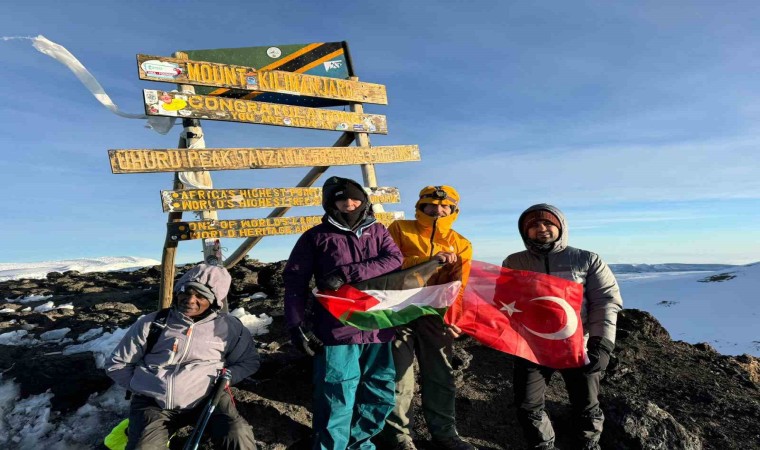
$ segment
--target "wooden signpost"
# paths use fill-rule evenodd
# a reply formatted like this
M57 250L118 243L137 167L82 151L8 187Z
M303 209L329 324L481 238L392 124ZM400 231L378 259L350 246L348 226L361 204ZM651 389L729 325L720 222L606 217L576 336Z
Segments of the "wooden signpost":
M311 187L331 165L361 165L364 183L378 221L387 225L404 217L402 212L383 212L382 204L400 202L398 188L377 186L374 164L421 160L417 145L371 146L368 134L387 134L386 116L364 113L363 103L388 104L385 86L360 81L354 76L346 42L177 52L172 58L137 54L138 75L143 80L178 83L182 91L143 90L146 114L182 118L184 128L178 149L109 149L110 164L113 174L174 172L173 189L161 191L162 209L168 213L167 234L162 257L161 308L170 305L177 242L203 239L204 258L211 263L222 263L220 238L245 238L244 243L223 262L226 267L234 266L265 236L299 234L320 223L323 216L283 217L291 207L322 205L322 189ZM199 119L203 119L338 131L342 134L332 147L234 148L205 148ZM213 188L209 171L283 168L312 167L296 187L268 188ZM244 208L274 208L266 218L223 220L216 219L216 211ZM196 212L201 220L182 221L182 212ZM335 105L349 105L350 112L318 108ZM355 140L359 146L348 147Z
M201 170L229 170L348 165L420 161L419 149L415 144L406 146L385 146L361 148L353 147L238 148L198 149L120 149L108 150L113 174L136 173L173 172Z
M180 59L137 54L139 78L144 80L225 88L249 91L239 97L245 99L251 92L270 92L291 95L341 100L364 103L387 104L386 88L382 85L335 78L331 78L274 70L258 70L254 68L206 61L192 61Z
M257 237L292 234L299 234L321 223L323 215L306 216L228 220L181 222L167 224L168 233L171 239L177 241L200 239L209 239L251 237ZM377 220L387 226L395 220L403 219L403 212L384 212L375 214Z
M264 208L310 206L322 206L322 188L250 188L248 189L209 189L161 190L161 197L163 212L214 210L252 208ZM401 200L398 189L390 187L374 187L368 188L370 201L374 204L397 203Z
M192 95L153 90L144 90L144 105L146 115L191 118L251 123L302 128L387 134L386 116L371 114L360 114L349 112L268 103L250 100L245 100L212 96Z

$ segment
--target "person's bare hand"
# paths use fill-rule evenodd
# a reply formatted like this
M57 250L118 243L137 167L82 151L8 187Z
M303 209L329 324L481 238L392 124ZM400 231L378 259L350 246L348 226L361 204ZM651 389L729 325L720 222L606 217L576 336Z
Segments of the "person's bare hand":
M445 252L441 251L434 256L437 260L444 264L451 264L455 263L458 259L458 257L456 253L452 252Z
M462 334L462 330L456 325L452 324L447 324L448 330L448 331L455 339L461 336Z

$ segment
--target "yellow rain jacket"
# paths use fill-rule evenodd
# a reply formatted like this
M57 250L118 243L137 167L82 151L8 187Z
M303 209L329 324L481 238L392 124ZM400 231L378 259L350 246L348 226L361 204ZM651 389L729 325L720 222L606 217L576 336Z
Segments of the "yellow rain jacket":
M456 253L458 257L457 262L452 265L445 265L440 267L430 284L436 285L461 280L462 286L457 299L447 312L445 317L446 323L454 323L461 314L462 310L462 297L469 275L472 257L472 245L468 240L451 228L458 215L459 196L454 188L447 186L426 186L420 193L420 198L415 206L415 220L399 220L392 223L388 229L391 236L401 251L404 257L402 268L407 268L430 260L436 254L443 251ZM449 216L436 218L424 214L421 210L423 204L438 204L451 205L453 210Z

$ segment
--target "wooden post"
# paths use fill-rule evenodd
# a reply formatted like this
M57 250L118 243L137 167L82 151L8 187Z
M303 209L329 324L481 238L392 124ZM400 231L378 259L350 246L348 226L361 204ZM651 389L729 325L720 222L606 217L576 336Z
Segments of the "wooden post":
M159 296L159 310L169 307L172 301L175 270L176 251L178 243L171 240L168 231L162 254L162 272ZM198 119L183 119L183 131L180 137L178 148L205 148L205 142L203 138L203 132ZM201 171L199 172L189 172L175 173L173 189L183 189L186 185L185 181L189 181L192 187L212 189L213 185L209 171ZM208 242L202 240L204 261L214 257L218 241ZM216 211L201 211L201 218L205 220L218 218ZM182 212L173 212L168 214L168 222L179 222L182 218ZM194 87L190 85L179 85L179 91L194 93ZM184 52L175 52L174 57L178 59L189 59Z
M362 164L361 167L364 186L369 187L378 187L374 164ZM360 132L355 133L357 147L370 147L371 145L368 133ZM363 114L364 112L362 103L352 103L350 105L350 110L356 113ZM378 212L383 212L385 208L380 204L373 205L373 211ZM353 75L349 80L356 81L360 79Z
M224 267L231 268L244 258L247 253L263 238L257 235L257 237L247 238L240 247L233 252L224 262ZM330 166L316 166L311 169L295 187L311 187ZM344 147L350 145L355 138L355 133L343 133L339 139L335 143L332 147ZM270 218L275 217L282 217L291 208L287 207L280 207L275 209L266 217Z

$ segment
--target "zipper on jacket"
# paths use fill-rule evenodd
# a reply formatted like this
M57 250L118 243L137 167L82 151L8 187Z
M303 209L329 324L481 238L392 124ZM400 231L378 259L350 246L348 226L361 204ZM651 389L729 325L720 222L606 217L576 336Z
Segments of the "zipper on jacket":
M431 235L430 240L431 249L430 251L429 258L432 259L434 250L434 237L436 229L437 223L438 218L437 217L433 220L432 227Z
M172 374L169 378L169 383L167 383L167 409L172 409L173 407L172 396L174 377L176 374L177 370L180 366L180 364L187 354L189 350L192 338L192 334L193 326L196 324L194 323L190 325L186 333L187 339L186 345L182 355L178 358L176 363Z
M546 255L544 255L544 263L546 274L550 275L550 270L548 254Z

